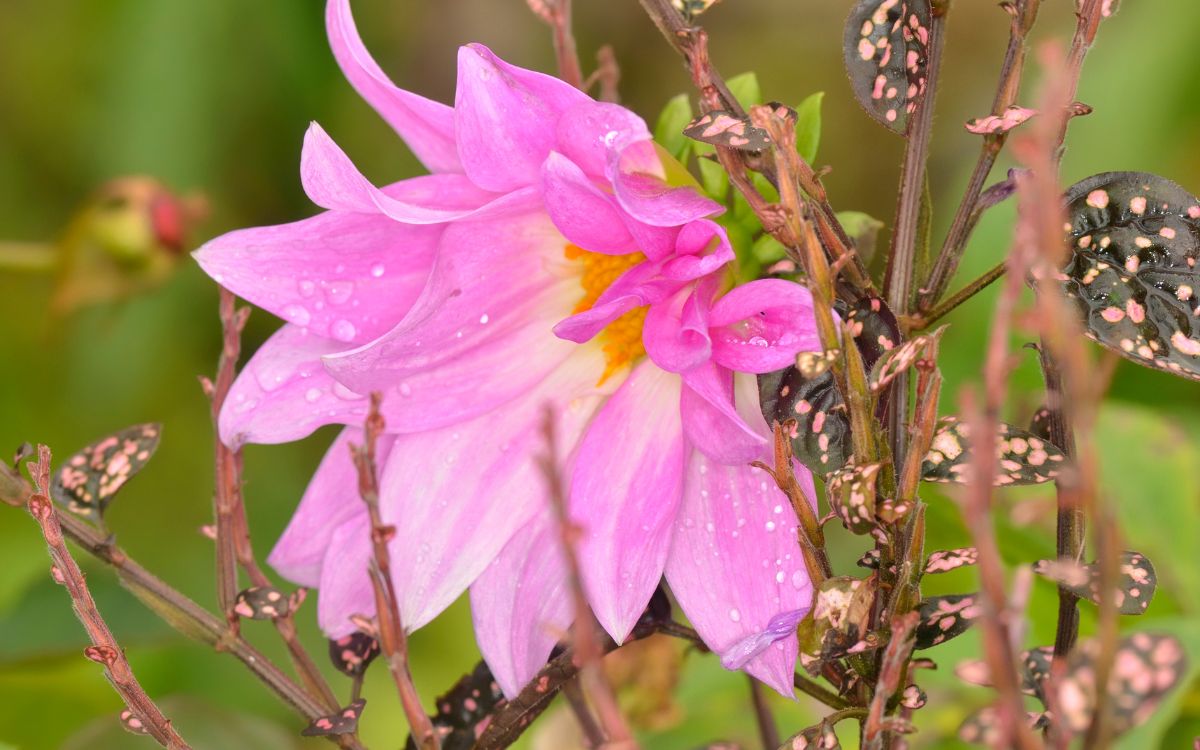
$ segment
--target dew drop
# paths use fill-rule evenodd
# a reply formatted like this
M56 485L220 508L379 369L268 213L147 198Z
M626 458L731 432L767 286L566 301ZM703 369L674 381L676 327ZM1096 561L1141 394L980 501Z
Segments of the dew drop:
M794 587L798 589L804 588L806 581L804 573L798 570L793 572L791 578L791 582Z
M379 278L383 276L386 270L383 264L379 263L372 266L370 270L371 276L375 278Z
M331 334L336 340L344 342L349 342L353 340L357 333L356 329L352 323L344 319L340 319L334 323L331 329Z
M329 284L326 289L326 296L331 305L341 305L348 301L354 290L354 286L353 282L347 281L336 281Z
M782 570L776 573L775 579L777 583L783 583L785 579L785 574Z
M321 390L317 388L311 388L306 391L305 396L306 401L311 403L316 401L320 399L321 395Z
M768 521L765 525L766 531L771 532L775 531L776 525L774 521Z
M741 618L740 611L736 608L732 608L729 612L729 616L732 622L740 622Z
M304 306L294 304L284 308L284 317L290 322L296 325L305 326L310 322L311 316L308 310Z
M412 390L410 386L406 383L401 383L398 388L398 392L399 392L401 396L408 397L412 395Z
M310 280L303 280L298 282L298 290L302 297L311 297L315 292L315 284Z
M480 324L486 324L489 322L490 318L488 314L484 312L481 316L479 320Z
M760 336L754 336L749 339L747 343L753 346L764 347L768 346L768 343L766 339Z

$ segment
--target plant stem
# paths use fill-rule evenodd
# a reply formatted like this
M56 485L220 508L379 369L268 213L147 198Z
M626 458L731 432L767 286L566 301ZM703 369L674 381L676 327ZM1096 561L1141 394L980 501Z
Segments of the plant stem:
M377 440L386 427L380 410L381 394L371 393L369 411L364 428L365 440L363 446L350 446L352 457L358 473L358 490L370 516L370 538L372 553L369 571L375 599L380 648L386 659L401 700L402 707L413 737L420 750L440 750L440 740L424 710L411 675L408 658L407 635L402 622L390 569L390 554L388 543L394 534L394 528L383 523L379 505L377 461Z
M818 683L807 678L799 673L795 673L793 677L794 687L814 699L834 709L849 709L853 706L850 701L836 694Z
M135 723L162 746L174 750L191 750L187 744L140 685L124 654L98 610L80 569L66 547L57 511L49 497L50 450L44 445L38 447L38 462L33 472L37 485L37 493L29 496L26 508L39 524L53 562L52 575L69 593L76 616L87 631L92 647L85 650L86 657L104 665L106 677L124 701L132 715L128 723Z
M928 327L982 291L1005 274L1008 265L1005 261L1001 261L990 269L946 300L942 301L932 310L926 313L917 312L908 319L908 326L913 330L920 330Z
M985 183L1007 138L1006 132L986 136L967 188L959 205L938 257L919 294L918 310L924 311L932 307L938 301L953 277L970 235L978 218L976 208ZM1011 11L1013 15L1009 40L992 106L992 114L999 115L1016 102L1025 61L1027 46L1026 39L1036 20L1041 0L1018 0Z
M754 677L747 675L748 682L757 726L764 750L777 750L781 742L774 717L761 684Z
M572 31L572 0L527 0L530 9L551 27L553 34L553 43L557 60L559 77L568 84L580 89L585 87L584 80L577 53L576 43Z

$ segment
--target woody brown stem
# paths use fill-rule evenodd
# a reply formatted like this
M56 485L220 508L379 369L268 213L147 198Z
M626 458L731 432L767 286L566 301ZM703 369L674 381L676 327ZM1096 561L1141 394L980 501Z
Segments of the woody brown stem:
M174 729L171 723L145 692L133 673L124 654L98 610L77 564L66 547L57 511L49 498L50 450L44 445L38 447L38 461L33 471L38 491L28 497L27 509L39 524L53 563L52 574L57 582L64 586L70 595L76 616L84 627L92 644L84 653L87 658L103 665L109 682L125 702L132 715L128 723L135 723L162 746L174 750L189 750L189 746Z

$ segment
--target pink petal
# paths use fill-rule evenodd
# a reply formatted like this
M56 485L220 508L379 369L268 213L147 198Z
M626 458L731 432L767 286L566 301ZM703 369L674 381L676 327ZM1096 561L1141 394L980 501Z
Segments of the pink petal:
M725 265L734 260L735 254L724 228L715 222L705 219L691 222L681 228L674 241L674 252L672 257L663 265L663 277L684 281L698 279L718 271Z
M344 522L336 528L325 549L318 588L317 615L320 628L330 638L340 638L356 630L357 626L349 619L354 615L374 616L376 612L375 600L369 572L369 565L371 557L370 524L367 514L362 513Z
M754 467L714 463L698 452L693 452L688 466L683 503L674 526L674 535L666 568L667 580L680 606L706 643L722 656L733 650L731 661L748 653L745 640L771 628L772 620L781 614L809 610L813 593L796 536L797 519L785 495L777 489L769 475ZM779 639L746 663L743 669L786 696L793 696L793 676L799 643L794 635Z
M635 252L637 248L632 236L626 228L620 211L613 201L592 183L582 170L563 155L552 151L542 166L542 182L543 198L547 212L567 240L583 249L593 252L620 254Z
M609 324L632 309L664 300L682 286L679 281L662 277L663 262L646 261L631 268L618 277L597 299L591 308L566 318L553 329L556 336L573 341L580 342L589 340L600 332Z
M334 423L360 424L366 415L367 399L335 382L323 368L320 357L339 350L340 344L295 326L285 325L261 346L244 368L230 390L218 422L220 437L227 445L238 446L247 443L281 443L303 438L322 425Z
M616 196L622 207L635 219L653 227L677 227L698 219L719 214L724 210L722 206L691 187L672 187L664 181L662 169L651 142L644 141L630 146L620 153L613 178Z
M208 242L194 254L201 267L219 283L250 302L318 336L356 343L366 342L395 325L407 311L426 282L442 228L407 226L376 216L327 211L308 219L288 224L233 231Z
M711 343L708 333L709 300L715 287L715 279L711 279L698 285L690 284L676 292L672 297L651 305L646 317L643 330L643 339L647 354L661 368L670 372L684 372L708 361L711 353Z
M306 194L317 205L334 210L362 213L381 213L396 221L409 224L435 224L470 218L475 219L512 215L541 205L536 190L531 187L504 195L481 190L465 176L458 174L444 174L427 176L411 186L403 182L388 192L375 187L361 173L349 158L317 123L312 123L305 136L301 160L301 177Z
M391 331L366 346L326 358L325 366L337 379L358 392L384 391L385 411L391 429L404 432L441 426L479 415L529 389L567 357L574 347L552 336L551 327L576 302L581 292L576 279L557 276L547 269L562 260L563 241L543 214L518 219L459 223L447 226L435 268L423 293L405 318Z
M454 137L454 112L450 107L398 88L388 78L370 56L360 38L351 14L349 0L329 0L326 10L326 26L333 54L347 79L360 95L395 129L425 166L433 172L462 172Z
M471 587L470 598L476 637L481 652L506 696L514 698L546 662L555 644L567 631L573 619L572 602L561 552L561 542L551 514L544 512L518 531Z
M599 346L577 347L574 356L523 397L472 421L435 430L397 437L381 483L383 520L396 525L397 533L392 542L392 567L402 618L410 631L425 625L453 601L483 572L516 531L546 507L546 480L536 458L546 450L542 425L544 408L550 404L558 416L559 455L567 456L604 397L595 385L604 365Z
M747 422L743 414L758 408L757 382L751 377L738 378L737 401L735 397L733 372L713 363L707 363L683 374L684 386L681 397L681 410L684 433L690 443L715 461L733 464L744 464L761 457L769 444L761 414L756 421Z
M646 360L638 365L593 421L578 450L570 497L572 519L584 530L579 550L584 582L592 608L601 624L618 643L626 638L646 606L660 580L669 545L672 520L678 507L682 484L683 444L679 413L680 378L665 372Z
M821 347L812 310L811 294L801 285L780 279L762 279L736 287L714 303L711 315L714 360L731 369L744 372L763 373L780 369L793 363L797 353L804 351L819 351Z
M559 118L573 106L590 101L585 94L556 78L507 64L482 45L474 44L460 48L458 60L458 81L455 105L458 151L466 172L477 185L500 193L537 184L542 163L556 144L556 130Z
M582 169L588 175L594 178L608 178L610 165L616 154L634 143L651 140L651 135L644 121L629 110L617 104L589 101L576 105L564 112L557 126L557 150Z
M347 427L337 436L327 451L286 528L268 557L268 563L287 579L301 585L312 587L320 583L321 567L329 544L337 528L348 521L367 515L366 507L358 493L358 476L349 451L350 443L363 444L362 429ZM381 465L385 464L393 441L392 435L382 435L378 443L377 458Z

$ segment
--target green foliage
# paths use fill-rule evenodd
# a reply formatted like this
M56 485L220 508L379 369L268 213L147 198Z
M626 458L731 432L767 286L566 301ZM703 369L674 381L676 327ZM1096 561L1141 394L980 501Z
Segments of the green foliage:
M693 113L688 94L680 94L670 99L659 115L654 130L654 139L665 148L674 157L682 162L686 160L692 141L683 135L683 130L693 117Z

